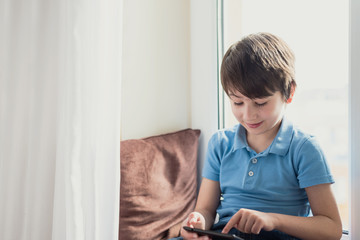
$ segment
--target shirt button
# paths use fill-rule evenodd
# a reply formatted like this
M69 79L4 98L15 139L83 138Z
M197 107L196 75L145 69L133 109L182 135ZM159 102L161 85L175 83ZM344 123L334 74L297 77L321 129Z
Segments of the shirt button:
M253 160L252 158L252 163L255 164L257 163L257 159L255 157Z
M254 175L254 172L253 171L249 171L248 175L250 176L250 177Z

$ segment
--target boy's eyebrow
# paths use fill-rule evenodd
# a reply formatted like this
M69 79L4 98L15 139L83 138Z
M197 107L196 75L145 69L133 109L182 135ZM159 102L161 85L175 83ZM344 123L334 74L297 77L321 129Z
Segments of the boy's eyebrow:
M234 93L230 93L229 96L234 96L234 97L242 99L243 97L235 95Z
M237 95L233 93L229 93L229 97L233 96L240 99L241 99L245 98L241 96L237 96ZM265 96L267 97L263 97L252 99L255 100L265 100L269 98L269 96Z

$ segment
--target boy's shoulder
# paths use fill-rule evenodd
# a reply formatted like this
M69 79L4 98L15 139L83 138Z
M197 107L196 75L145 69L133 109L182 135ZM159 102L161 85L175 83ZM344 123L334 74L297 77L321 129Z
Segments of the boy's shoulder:
M212 136L212 140L218 141L225 140L234 140L239 130L240 124L238 124L232 127L220 129L215 132Z
M293 149L297 152L301 152L305 151L309 152L316 151L322 151L319 143L315 135L312 134L304 130L297 126L294 126L293 131L292 144L291 144Z
M229 151L235 146L233 145L238 145L241 140L239 140L240 136L239 137L240 124L235 125L235 126L218 130L214 133L210 139L209 144L209 146L217 149L221 151Z

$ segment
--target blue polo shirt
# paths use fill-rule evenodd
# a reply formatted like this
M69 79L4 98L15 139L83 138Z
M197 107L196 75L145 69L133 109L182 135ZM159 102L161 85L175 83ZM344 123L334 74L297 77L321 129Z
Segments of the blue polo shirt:
M309 216L310 207L306 192L304 188L319 184L334 182L325 157L319 145L313 136L309 135L294 127L291 122L283 118L279 131L271 144L264 152L257 153L249 147L246 138L246 129L239 124L229 129L221 130L214 134L210 140L203 170L203 177L215 181L219 181L222 195L217 211L220 222L225 223L241 208L246 208L266 212L270 212L298 216Z

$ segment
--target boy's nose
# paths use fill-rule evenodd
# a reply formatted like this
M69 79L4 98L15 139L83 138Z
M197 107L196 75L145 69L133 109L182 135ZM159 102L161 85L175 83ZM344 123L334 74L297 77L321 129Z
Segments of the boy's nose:
M248 105L248 106L245 107L244 112L244 120L249 121L249 122L256 119L256 111L253 107Z

